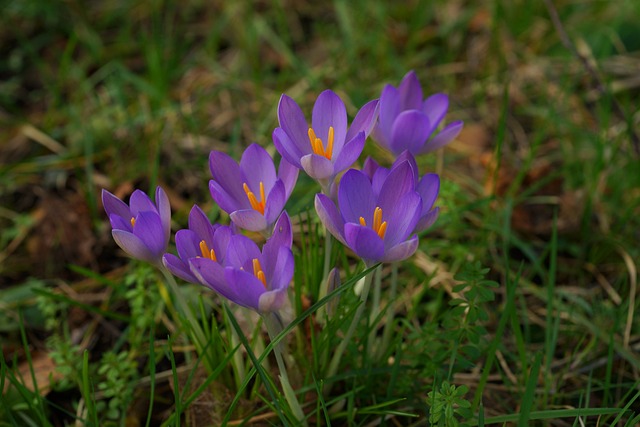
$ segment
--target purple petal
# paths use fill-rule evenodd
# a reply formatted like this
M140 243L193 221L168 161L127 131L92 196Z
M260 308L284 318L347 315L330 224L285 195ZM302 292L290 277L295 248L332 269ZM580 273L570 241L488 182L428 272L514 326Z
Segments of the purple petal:
M284 185L281 180L277 180L273 186L267 197L264 215L267 224L269 225L273 224L283 210L286 203L286 195Z
M436 150L444 146L456 138L462 129L463 125L463 121L457 121L449 124L439 133L429 141L422 148L417 154L423 154L431 152Z
M365 136L364 132L360 132L350 141L346 143L335 159L333 170L335 175L336 174L350 167L358 158L362 152L365 142Z
M346 245L343 233L344 227L344 223L333 201L325 195L318 193L315 198L315 206L318 216L325 227L332 235L342 243Z
M405 150L397 157L392 166L392 169L406 161L411 166L413 177L414 183L414 187L417 185L419 177L419 171L417 163L414 157L409 150Z
M378 200L378 206L384 209L392 208L397 204L399 199L407 192L413 192L415 188L413 173L409 162L405 161L391 169L380 189Z
M112 235L118 246L124 250L128 254L134 258L156 264L160 259L145 245L140 238L129 232L121 230L116 230L112 230Z
M282 180L285 188L285 200L288 200L296 184L299 172L299 169L290 162L283 157L280 162L278 172L278 179Z
M102 200L105 211L108 216L117 215L123 218L129 218L133 217L129 208L124 202L108 191L103 189L102 192Z
M213 248L219 263L224 265L223 263L226 257L228 247L231 237L234 233L231 227L227 226L220 226L215 230L213 239L212 248Z
M130 198L130 208L132 216L136 217L139 212L148 211L158 213L156 205L152 202L147 194L140 190L135 190L132 194Z
M149 249L155 256L159 260L161 256L166 250L168 242L165 237L162 222L159 216L156 212L143 211L138 213L133 230L133 234L139 238Z
M430 210L433 206L438 195L440 186L440 179L438 175L434 173L430 173L422 177L416 188L416 190L420 195L422 199L422 212L423 214Z
M158 212L160 216L162 223L166 239L168 244L171 232L171 212L170 203L168 198L164 190L159 186L156 189L156 193L155 198Z
M375 172L380 166L374 159L368 156L365 161L363 165L362 171L368 176L370 180L372 180Z
M194 276L198 279L200 283L212 289L224 297L235 302L237 296L236 288L228 284L225 279L225 268L219 264L207 258L191 258L189 262L190 269Z
M413 232L420 217L421 209L421 200L419 195L415 192L408 192L398 199L394 205L390 206L381 205L383 220L387 222L387 228L384 240L385 248L390 248L403 241Z
M133 228L130 221L122 217L115 214L113 214L109 216L110 224L111 222L112 229L116 230L121 230L129 232L133 232Z
M304 154L311 152L311 149L308 134L309 126L302 111L296 102L288 96L283 94L280 99L278 107L278 118L280 126L289 137L292 143L295 144L300 155L296 155L299 159Z
M367 263L379 261L384 255L384 244L382 240L375 231L368 227L364 227L358 224L352 223L345 223L345 239L348 247L352 249L355 253Z
M347 130L347 115L345 106L343 102L337 94L330 90L324 90L318 97L314 105L312 113L312 127L317 137L320 138L324 146L327 148L329 128L331 125L334 129L334 136L333 153L339 154L345 142L345 138Z
M240 209L250 209L251 205L245 193L243 200L239 200L225 190L217 181L211 180L209 184L210 193L212 198L220 207L224 211L230 214L230 213Z
M422 231L427 229L433 225L437 219L440 210L439 206L426 213L422 215L418 221L415 227L415 231Z
M221 188L238 203L247 198L242 187L243 179L239 165L231 157L224 153L217 151L213 151L210 153L209 162L210 170L214 181L218 183Z
M284 289L288 288L289 283L293 277L294 271L294 258L291 249L285 246L279 246L275 252L275 256L271 259L263 257L265 264L263 268L270 290Z
M254 142L243 153L240 163L240 170L243 183L247 183L251 190L260 188L260 182L262 182L265 188L267 194L273 186L277 178L273 160L266 150ZM259 192L254 191L254 193L259 195Z
M400 95L400 106L402 110L417 109L421 109L422 105L422 97L423 95L420 83L414 71L412 70L405 75L398 88Z
M255 310L259 310L259 298L266 290L262 282L255 276L253 274L246 271L235 268L227 267L224 272L224 278L229 284L231 286L235 288L236 294L232 301L238 304Z
M198 257L202 255L199 244L203 239L191 230L187 230L183 229L176 232L175 238L177 251L180 258L186 262L189 258Z
M231 266L236 268L240 268L255 258L260 259L262 256L259 248L251 239L243 235L233 235L230 237L225 260L225 266Z
M278 247L283 246L290 248L292 247L293 238L291 222L289 216L285 210L280 216L273 228L272 234L265 244L262 251L263 254L268 251L273 250Z
M425 114L418 110L409 110L399 114L393 125L391 133L390 146L393 153L397 155L405 150L409 150L413 153L418 153L430 136L434 128Z
M264 215L257 211L253 209L234 210L230 215L230 218L235 225L245 230L259 232L264 230L268 227L267 221Z
M189 229L195 233L200 239L206 241L208 245L212 245L214 233L216 226L212 226L207 216L198 205L194 205L191 210L189 216L188 221L188 225Z
M394 246L387 250L381 261L387 262L391 262L403 260L409 257L414 254L418 246L418 236L414 234L410 239L400 243Z
M397 89L390 85L386 85L382 91L380 99L379 122L380 132L382 132L386 141L390 141L393 124L396 118L400 113L400 95Z
M317 180L321 180L330 178L334 172L334 167L331 161L326 158L326 157L314 154L309 154L302 157L301 160L302 167L309 176Z
M364 218L367 224L371 224L373 216L373 212L376 206L374 197L368 177L362 172L354 169L350 169L345 173L340 182L338 193L338 199L341 215L345 222L349 222L358 223L360 216Z
M310 146L304 152L294 143L292 141L282 128L276 128L272 134L272 139L277 150L282 157L297 168L302 169L300 162L300 158L304 155L309 153L312 151Z
M425 100L422 106L421 110L428 116L430 123L432 123L434 127L437 127L444 117L448 109L449 103L447 95L443 93L439 93L431 96Z
M378 122L377 122L373 129L372 133L371 134L372 139L378 143L381 147L386 149L390 151L389 143L387 133L383 131L381 127Z
M179 258L172 254L165 254L162 259L163 264L167 270L168 270L174 275L188 282L197 284L201 282L194 276L189 267L188 264L183 261Z
M280 290L270 291L264 292L259 298L258 312L262 313L267 313L277 311L281 308L286 300L286 289L278 289Z
M365 139L370 135L377 120L379 108L379 100L372 100L365 104L357 113L345 137L345 141L349 141L355 137L360 132L365 132Z

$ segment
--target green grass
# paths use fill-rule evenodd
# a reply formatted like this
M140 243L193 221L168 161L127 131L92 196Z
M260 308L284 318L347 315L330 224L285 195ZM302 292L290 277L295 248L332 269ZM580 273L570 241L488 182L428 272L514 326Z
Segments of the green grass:
M640 257L640 154L636 145L639 116L638 2L554 1L562 28L555 28L545 1L411 1L395 5L381 1L291 2L64 2L31 0L6 4L0 17L0 212L0 425L210 425L297 425L294 395L310 425L428 425L441 412L440 425L583 425L632 425L638 422L637 264ZM441 174L440 218L421 238L417 255L397 266L383 265L352 339L346 342L334 375L327 369L361 302L352 290L364 267L334 240L328 265L340 267L342 284L321 300L326 242L311 203L318 186L302 174L287 207L295 225L296 268L285 329L271 342L260 319L200 287L180 282L175 286L150 267L128 260L113 242L99 196L103 187L126 199L135 187L151 193L159 183L170 193L174 231L186 226L190 206L197 202L214 221L229 221L209 197L209 150L224 150L236 159L252 141L275 153L271 138L279 95L289 94L308 112L319 92L330 87L343 97L350 117L387 84L396 84L413 68L427 93L446 92L451 100L447 121L465 120L465 132L447 148L418 159L421 170ZM274 347L283 344L292 388L281 387ZM368 140L363 152L388 165L393 157ZM584 60L562 44L564 31Z

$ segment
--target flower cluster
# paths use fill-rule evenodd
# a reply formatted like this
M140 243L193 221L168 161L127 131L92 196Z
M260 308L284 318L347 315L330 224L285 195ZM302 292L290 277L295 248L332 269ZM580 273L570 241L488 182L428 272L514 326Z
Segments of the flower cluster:
M300 169L320 184L321 192L315 196L315 207L320 221L336 239L349 248L369 266L379 262L388 262L406 259L416 251L418 243L417 233L431 226L438 216L438 208L434 206L439 190L439 176L431 173L421 176L414 156L440 148L455 138L462 128L462 122L453 122L436 133L448 109L448 97L443 94L435 94L423 100L422 89L414 72L409 72L398 87L386 85L379 100L373 100L362 106L349 126L345 104L331 89L321 93L314 104L310 124L296 102L283 93L277 108L279 126L272 133L273 142L281 157L277 170L270 153L256 144L251 144L244 152L239 163L223 152L211 151L209 162L212 177L209 187L212 199L230 216L232 226L212 224L199 206L194 206L189 214L188 228L177 231L175 238L177 255L166 253L170 235L170 209L167 195L160 187L156 190L155 203L139 189L133 192L129 206L104 189L102 200L112 226L114 240L129 255L166 269L186 281L207 286L222 296L240 305L265 313L279 310L285 302L288 287L294 273L292 224L284 206L292 194ZM369 157L365 161L362 170L348 169L359 159L369 134L384 148L392 152L397 158L389 169ZM261 247L241 231L260 232L267 239Z

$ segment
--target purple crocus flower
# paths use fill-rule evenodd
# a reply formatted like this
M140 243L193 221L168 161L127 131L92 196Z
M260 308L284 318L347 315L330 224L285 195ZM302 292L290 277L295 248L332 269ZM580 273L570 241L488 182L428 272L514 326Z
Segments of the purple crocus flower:
M374 160L369 157L365 160L363 167L363 171L369 178L372 182L374 186L379 186L382 181L384 181L392 169L406 162L410 164L413 174L415 191L417 191L422 200L422 207L419 219L415 229L418 232L429 228L437 219L439 212L439 207L434 207L439 191L440 185L440 179L438 175L434 173L428 173L420 177L418 167L415 159L407 149L397 157L390 169L382 167Z
M313 108L311 126L309 126L302 111L295 101L286 95L281 96L278 107L278 118L280 126L273 131L273 141L280 154L299 169L303 169L307 174L321 183L323 191L327 192L335 176L353 164L361 153L366 139L370 133L376 120L378 109L378 100L371 101L364 105L357 114L350 127L348 127L346 108L339 96L330 90L326 90L318 96Z
M331 199L323 194L316 194L315 207L320 219L331 234L361 257L367 266L380 262L388 262L406 259L414 253L418 244L418 237L413 233L422 212L422 200L415 188L413 171L408 161L404 161L390 170L385 178L371 181L363 171L352 169L346 172L339 183L338 200L339 210Z
M212 225L206 215L198 206L194 205L189 215L188 229L179 230L175 237L177 250L179 257L172 254L164 254L163 259L163 264L171 273L191 283L200 283L199 279L194 276L190 269L189 260L193 258L201 258L207 269L214 271L223 276L223 267L229 241L233 233L230 227L217 224Z
M204 257L190 258L189 262L191 271L202 283L210 287L226 298L240 305L253 309L262 314L279 310L285 301L289 283L293 277L294 267L294 258L291 250L292 240L292 233L290 220L285 210L279 218L274 227L273 233L260 250L257 244L246 236L237 234L230 237L224 262L224 268L210 268L212 263Z
M437 93L424 100L421 86L414 71L409 71L397 88L391 85L386 85L381 93L379 117L372 135L373 139L396 156L408 149L413 155L429 153L447 144L459 134L463 125L462 121L456 121L449 124L438 133L433 135L446 114L449 104L448 95L441 93Z
M141 190L136 190L131 194L129 206L107 190L102 190L102 202L113 229L112 234L115 241L124 251L133 257L160 266L162 255L166 250L170 235L170 223L171 215L168 197L161 187L157 187L155 196L156 204Z
M271 228L281 213L295 185L298 175L298 170L284 158L281 160L277 175L273 160L265 149L254 143L245 150L239 164L224 152L212 151L210 155L210 168L213 178L210 182L210 192L213 198L223 210L229 214L231 219L236 226L250 231L265 232Z

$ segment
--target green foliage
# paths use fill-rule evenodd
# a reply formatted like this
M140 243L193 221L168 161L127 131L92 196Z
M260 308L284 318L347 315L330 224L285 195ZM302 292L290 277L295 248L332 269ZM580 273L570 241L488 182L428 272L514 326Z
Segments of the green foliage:
M126 351L117 353L113 352L107 352L103 354L97 372L101 379L98 383L98 389L104 393L104 397L109 399L108 404L104 406L104 402L96 409L105 411L106 417L110 419L124 418L127 408L131 403L134 390L131 386L131 382L138 377L138 366L136 361L132 359L130 353Z
M428 393L427 398L427 403L430 407L429 416L429 421L433 426L444 427L449 427L468 426L465 422L460 423L460 420L469 420L472 416L471 407L471 403L464 398L469 389L464 385L458 387L443 380L439 388Z

